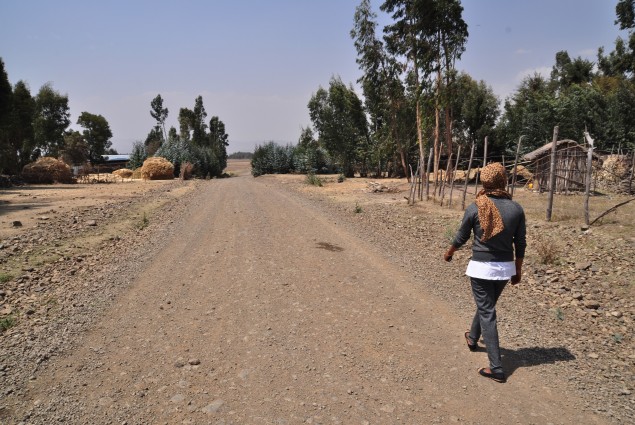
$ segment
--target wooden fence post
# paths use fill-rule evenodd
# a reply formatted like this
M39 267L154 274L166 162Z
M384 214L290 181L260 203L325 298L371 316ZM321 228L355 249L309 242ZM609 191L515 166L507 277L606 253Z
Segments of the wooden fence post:
M467 173L465 177L464 188L462 200L462 209L465 210L465 203L468 186L469 175L470 175L472 164L475 148L475 142L473 141L472 143L470 157L468 165Z
M452 201L453 191L455 180L456 174L458 167L460 158L461 146L458 146L458 148L457 155L453 172L452 171L449 199L448 207L452 207Z
M633 189L632 185L634 177L635 171L635 151L634 149L631 153L632 157L632 164L628 187L629 193L629 194L633 194Z
M446 181L450 172L453 154L451 153L448 159L448 162L446 166L445 176L444 177L441 181L442 186L440 189L440 206L443 206L444 197L445 195Z
M553 136L551 153L550 174L550 184L548 202L547 210L546 215L546 220L551 221L552 216L554 193L555 195L556 181L556 169L555 171L556 164L557 142L559 127L555 125L553 132Z
M484 151L483 166L484 168L487 164L488 144L488 136L486 136L484 142Z
M429 184L430 170L432 162L433 154L433 148L430 149L430 154L428 160L426 171L426 180L425 184L426 190L426 200L429 200Z
M590 220L589 203L590 193L592 174L592 161L594 145L594 140L590 137L589 133L585 131L584 136L588 143L589 147L587 153L586 175L585 188L584 212L585 216L585 224L590 226Z
M521 135L517 144L517 146L514 164L513 170L512 183L511 191L511 195L513 198L517 175L517 167L520 149L522 138L523 140L524 135Z

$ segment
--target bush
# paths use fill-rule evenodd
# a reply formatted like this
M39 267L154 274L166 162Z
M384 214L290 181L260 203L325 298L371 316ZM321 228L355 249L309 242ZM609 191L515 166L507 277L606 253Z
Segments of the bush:
M261 146L256 146L251 163L252 169L252 175L255 177L265 174L286 174L294 171L294 150L293 146L289 145L283 147L273 142L268 142Z
M154 156L164 158L172 164L174 173L173 177L180 175L180 170L181 164L185 162L196 163L192 145L188 142L177 139L175 140L171 140L162 144L156 152Z
M324 186L323 185L322 181L319 177L312 173L308 173L306 177L306 181L308 184L320 187Z
M9 315L0 319L0 332L4 332L12 327L16 324L16 320L13 316Z
M294 167L297 172L304 173L311 173L322 174L334 172L335 168L327 151L321 147L317 147L312 145L310 146L299 146L295 148L294 157Z
M550 237L538 234L536 235L534 245L540 261L541 263L546 265L551 264L555 264L560 258L561 248L555 239Z
M62 161L51 157L41 157L36 162L28 164L23 168L22 175L23 180L29 183L44 183L48 184L55 183L73 183L72 171L68 165Z
M174 167L172 163L166 159L161 157L152 157L145 160L141 169L141 177L145 180L170 180L174 178Z

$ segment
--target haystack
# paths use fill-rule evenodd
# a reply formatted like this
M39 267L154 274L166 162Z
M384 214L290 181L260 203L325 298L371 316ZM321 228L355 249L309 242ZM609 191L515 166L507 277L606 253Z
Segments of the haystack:
M150 157L144 161L143 165L141 168L141 175L144 180L170 180L174 178L174 165L166 159L161 157Z
M23 168L22 175L23 180L29 183L44 183L48 184L55 183L72 183L74 182L71 169L67 164L60 160L50 157L41 157L36 162L28 164Z
M126 168L122 169L119 169L112 172L112 174L118 177L123 178L131 178L133 174L133 171L129 169L124 169Z

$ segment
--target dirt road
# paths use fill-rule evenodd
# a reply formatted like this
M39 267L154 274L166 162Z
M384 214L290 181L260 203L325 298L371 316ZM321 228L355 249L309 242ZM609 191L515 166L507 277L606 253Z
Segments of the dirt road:
M16 418L28 417L26 423L122 424L295 424L299 423L390 424L466 423L491 424L604 423L604 419L582 410L578 400L563 388L546 387L537 372L522 367L514 370L507 384L498 384L477 376L477 367L486 366L486 352L469 353L462 338L465 325L448 305L423 290L417 279L308 203L262 181L245 176L202 184L175 239L159 242L165 246L140 276L81 342L80 350L50 361L30 384L26 412L17 412Z

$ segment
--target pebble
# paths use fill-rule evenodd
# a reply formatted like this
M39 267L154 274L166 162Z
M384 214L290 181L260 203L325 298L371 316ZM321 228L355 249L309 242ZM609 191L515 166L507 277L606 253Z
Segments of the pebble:
M217 399L210 404L201 409L203 412L208 414L215 413L221 408L224 403L224 401L220 399Z
M191 365L200 365L200 360L196 358L191 358L193 359L189 359L188 362Z

